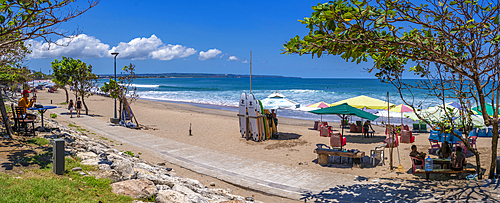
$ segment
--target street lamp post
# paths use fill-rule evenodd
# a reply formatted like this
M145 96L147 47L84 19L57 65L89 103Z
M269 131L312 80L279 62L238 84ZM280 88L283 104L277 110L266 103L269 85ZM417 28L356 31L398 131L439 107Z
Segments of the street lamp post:
M114 55L114 77L115 83L117 83L116 76L116 58L119 53L115 52L116 53L112 53L110 54ZM117 116L117 111L116 106L117 102L116 104L116 99L115 97L114 104L114 118L116 122Z

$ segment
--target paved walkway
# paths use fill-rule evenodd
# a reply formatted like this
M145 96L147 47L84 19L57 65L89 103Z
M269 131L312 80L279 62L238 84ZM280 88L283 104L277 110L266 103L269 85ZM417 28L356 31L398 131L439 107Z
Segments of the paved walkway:
M176 165L238 185L266 193L299 200L326 202L357 202L374 201L389 202L397 200L415 201L424 200L436 201L469 199L493 201L497 202L500 197L500 190L497 185L489 182L463 181L416 181L384 180L363 178L353 175L331 172L327 173L311 169L305 169L257 160L253 160L215 151L208 149L179 142L149 134L145 131L130 129L104 122L100 119L84 115L80 118L71 120L82 127L117 141L143 148L142 151L146 151ZM66 109L59 108L50 110L62 117L68 117Z

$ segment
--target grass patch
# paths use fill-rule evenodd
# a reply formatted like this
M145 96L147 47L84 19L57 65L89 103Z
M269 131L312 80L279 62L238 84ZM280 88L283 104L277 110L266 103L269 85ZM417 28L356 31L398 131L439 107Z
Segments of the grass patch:
M67 105L69 103L64 102L63 103L59 103L59 105Z
M57 114L53 113L51 113L50 116L52 118L57 118Z
M103 140L107 140L109 139L101 136L98 136L98 138Z
M96 179L93 177L84 177L75 172L68 170L65 171L64 175L56 175L52 173L52 162L42 169L36 169L26 170L23 176L2 173L0 176L0 202L131 202L132 198L126 196L114 194L110 185L111 180L107 179ZM66 158L66 169L70 169L74 167L82 167L84 171L92 170L96 170L96 167L81 165L79 159Z
M46 145L50 143L50 141L44 138L38 137L34 138L26 141L28 142L26 143L33 144L40 146Z
M12 112L12 107L9 105L5 105L5 108L7 112Z
M124 153L129 155L133 157L134 157L134 153L130 151L125 151Z
M89 132L89 131L83 128L81 128L81 127L70 123L70 124L67 125L70 127L75 127L77 131L82 132Z

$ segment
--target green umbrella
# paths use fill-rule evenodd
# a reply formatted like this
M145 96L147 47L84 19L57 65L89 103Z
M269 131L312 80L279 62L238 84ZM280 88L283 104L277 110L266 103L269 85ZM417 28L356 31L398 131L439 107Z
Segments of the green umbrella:
M351 106L345 103L342 104L326 108L319 109L315 110L309 112L317 114L327 114L348 115L353 115L370 120L374 120L378 118L379 116L374 115L370 113L364 111Z

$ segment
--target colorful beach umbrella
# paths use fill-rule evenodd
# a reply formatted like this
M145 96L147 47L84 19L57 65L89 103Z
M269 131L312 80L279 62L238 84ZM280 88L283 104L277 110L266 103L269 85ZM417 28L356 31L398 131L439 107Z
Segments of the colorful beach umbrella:
M320 102L318 102L307 106L307 107L316 108L328 108L329 106L330 105L322 101ZM320 120L322 123L322 113L321 116Z
M328 106L330 105L322 101L320 102L319 102L306 106L309 107L324 108L330 107Z
M348 99L343 100L330 104L330 106L334 106L346 103L351 106L357 108L361 109L365 108L370 109L387 109L388 107L388 103L384 101L366 96L362 95L360 96L359 96ZM389 106L396 106L393 104L389 103Z
M410 112L414 111L413 110L412 108L407 106L403 104L401 104L399 105L392 108L391 107L389 111L396 112L400 112L401 114L401 123L403 123L403 113Z

